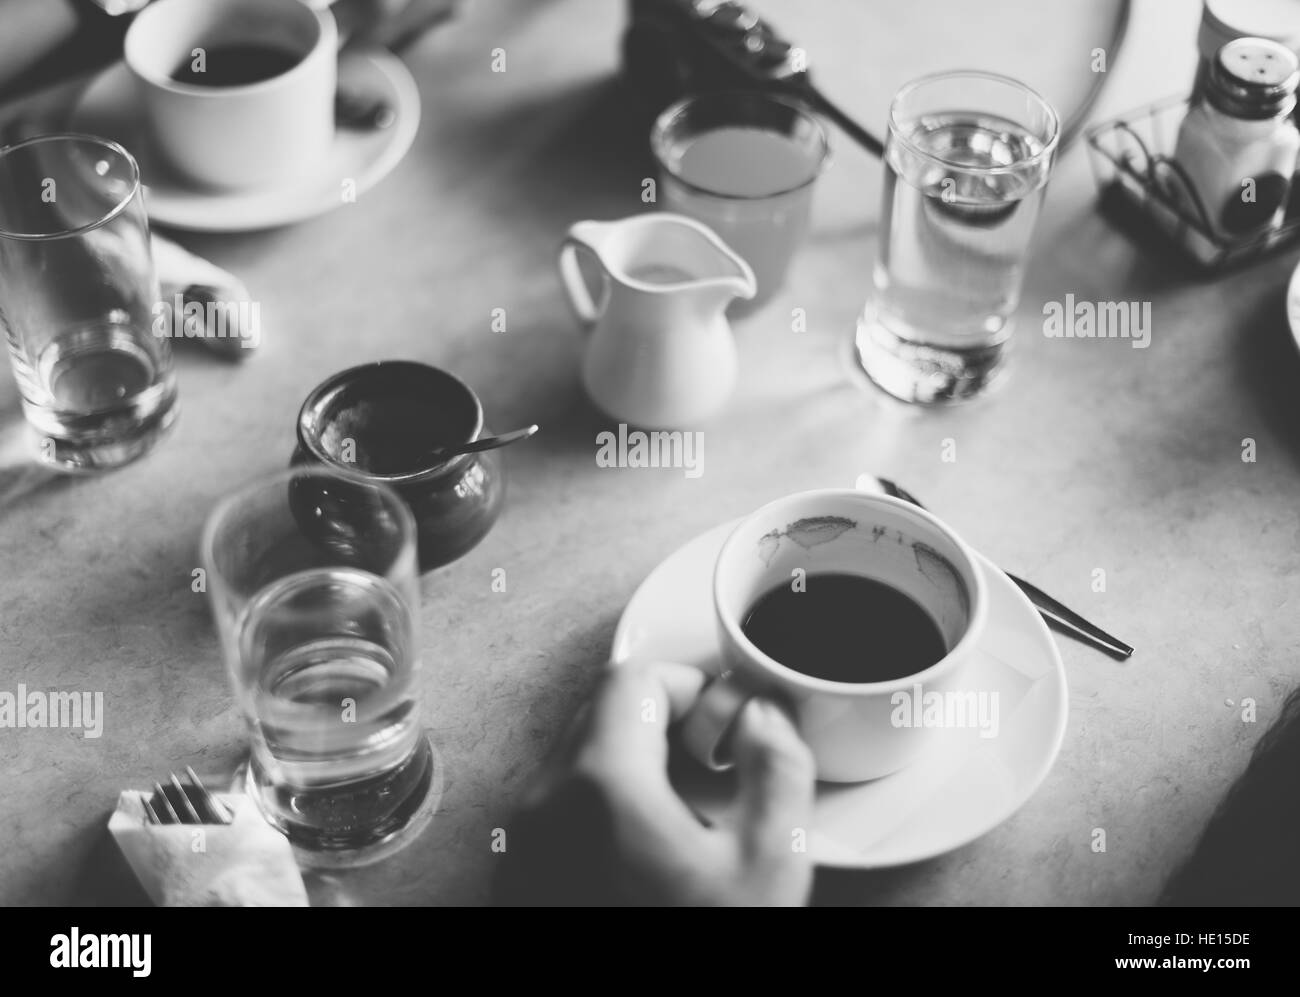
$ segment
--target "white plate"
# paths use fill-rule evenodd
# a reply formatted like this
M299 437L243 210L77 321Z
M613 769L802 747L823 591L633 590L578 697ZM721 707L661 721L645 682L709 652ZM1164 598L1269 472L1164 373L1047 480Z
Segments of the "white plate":
M1031 797L1051 768L1063 740L1068 712L1067 682L1056 645L1035 609L1009 579L985 558L976 556L988 582L990 602L986 633L972 665L970 686L999 692L999 729L996 737L981 737L977 729L937 731L932 748L901 772L872 782L853 784L819 783L808 850L820 865L859 868L893 867L928 859L967 844L1003 822ZM629 601L616 630L611 658L615 664L651 659L680 661L714 674L720 669L711 588L715 559L734 522L721 525L685 544L654 569ZM673 782L688 804L709 820L724 820L735 781L679 757L673 764Z
M1288 285L1286 299L1286 310L1288 323L1294 340L1300 349L1300 263L1293 271Z
M372 187L398 164L412 144L420 119L420 98L414 81L402 61L383 49L343 52L339 64L339 84L360 93L387 99L397 118L388 128L368 130L338 129L329 154L322 159L314 175L255 191L224 192L199 189L172 174L157 158L140 122L132 81L124 64L118 63L92 79L72 109L70 130L100 135L120 142L137 157L146 188L145 203L149 218L158 224L191 231L228 232L259 230L300 221L326 212L344 203L342 182L347 177L355 182L357 196Z

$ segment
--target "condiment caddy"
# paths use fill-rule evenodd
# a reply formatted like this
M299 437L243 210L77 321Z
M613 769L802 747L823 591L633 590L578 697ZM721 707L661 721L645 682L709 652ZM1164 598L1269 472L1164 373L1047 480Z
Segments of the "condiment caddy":
M1090 129L1086 135L1092 167L1100 193L1100 211L1143 240L1154 236L1160 245L1173 246L1183 260L1197 269L1211 271L1226 270L1256 261L1294 242L1300 233L1300 201L1294 188L1281 224L1245 238L1231 238L1217 232L1186 193L1191 183L1174 164L1173 155L1179 129L1189 109L1189 99L1180 96L1162 100Z

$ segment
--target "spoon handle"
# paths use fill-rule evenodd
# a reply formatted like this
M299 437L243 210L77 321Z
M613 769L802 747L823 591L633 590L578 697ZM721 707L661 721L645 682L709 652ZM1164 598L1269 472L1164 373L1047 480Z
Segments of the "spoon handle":
M503 434L456 445L434 452L439 455L452 456L489 450L504 446L529 437L538 431L539 426L535 424L530 426Z
M1030 583L1010 573L1005 574L1028 597L1031 603L1048 624L1059 631L1097 648L1118 660L1127 660L1134 652L1134 648L1111 635ZM892 481L880 477L879 481L886 494L910 503L920 508L925 508L919 500Z

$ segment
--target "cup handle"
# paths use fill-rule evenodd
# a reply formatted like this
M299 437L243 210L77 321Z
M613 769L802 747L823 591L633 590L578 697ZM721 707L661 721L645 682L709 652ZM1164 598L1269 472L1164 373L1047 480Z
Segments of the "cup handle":
M730 735L740 712L755 693L741 687L735 680L732 673L724 673L711 681L683 721L680 731L681 740L688 753L697 761L713 771L726 771L733 767L734 761L731 756Z
M570 304L575 314L584 327L589 328L597 321L604 307L604 301L597 305L578 265L577 252L579 248L595 256L591 246L569 234L565 239L560 249L558 261L561 280Z

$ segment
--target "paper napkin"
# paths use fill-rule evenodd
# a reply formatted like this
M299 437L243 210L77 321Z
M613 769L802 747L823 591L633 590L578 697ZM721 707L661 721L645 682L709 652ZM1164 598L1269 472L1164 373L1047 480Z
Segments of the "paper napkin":
M306 891L288 840L264 820L251 798L236 794L213 794L235 814L230 825L158 825L150 823L141 800L153 794L124 790L109 823L109 830L148 896L159 906L308 906Z

